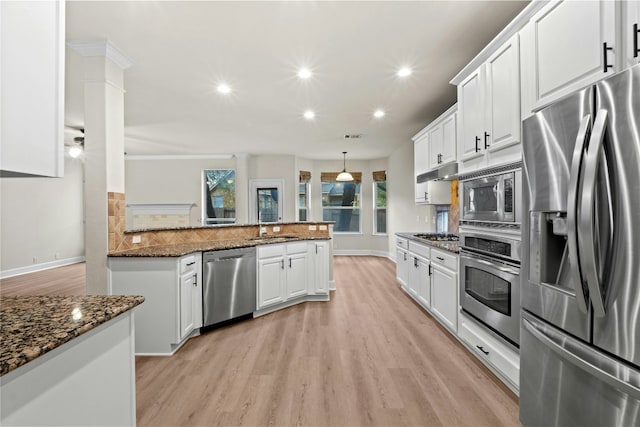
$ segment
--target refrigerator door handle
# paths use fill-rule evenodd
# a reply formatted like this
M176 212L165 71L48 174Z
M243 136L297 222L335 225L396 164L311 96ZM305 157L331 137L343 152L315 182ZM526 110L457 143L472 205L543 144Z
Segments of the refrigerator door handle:
M598 271L595 240L594 217L595 197L598 166L607 124L608 111L600 110L597 114L595 119L585 162L583 188L580 209L579 227L582 232L578 237L580 258L585 262L581 263L589 290L589 294L594 311L594 316L601 317L605 316L605 308Z
M602 381L628 395L636 400L640 400L640 388L636 385L640 384L640 374L630 367L606 357L579 341L564 334L560 333L525 314L521 320L524 328L539 341L553 351L564 360L583 370Z
M591 115L588 114L582 119L577 136L572 159L568 191L567 214L567 237L568 251L572 275L577 280L574 280L576 298L580 312L587 313L587 301L588 291L582 287L583 280L579 262L577 232L577 214L578 200L577 200L581 175L580 173L583 165L584 150L591 133Z

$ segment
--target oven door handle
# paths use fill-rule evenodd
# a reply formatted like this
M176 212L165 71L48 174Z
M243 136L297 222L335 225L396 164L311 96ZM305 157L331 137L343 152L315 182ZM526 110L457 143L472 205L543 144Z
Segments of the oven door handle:
M579 128L572 158L569 185L567 208L567 241L569 258L572 274L574 278L575 293L579 310L587 314L587 306L588 290L583 288L583 284L578 244L577 222L578 208L578 197L580 185L581 172L583 168L585 147L591 132L591 116L588 114L583 118Z
M511 268L499 266L494 263L482 259L476 258L463 254L461 254L460 257L462 259L466 259L476 263L482 264L492 268L493 269L503 272L515 275L519 275L519 271L517 271Z

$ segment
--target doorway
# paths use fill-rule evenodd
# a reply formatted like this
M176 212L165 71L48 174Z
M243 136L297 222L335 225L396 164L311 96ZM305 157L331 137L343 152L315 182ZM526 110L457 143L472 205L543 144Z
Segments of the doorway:
M284 192L284 181L280 179L271 179L267 180L250 180L249 184L250 204L249 208L250 210L249 221L252 223L262 222L260 223L273 223L282 222L283 218Z

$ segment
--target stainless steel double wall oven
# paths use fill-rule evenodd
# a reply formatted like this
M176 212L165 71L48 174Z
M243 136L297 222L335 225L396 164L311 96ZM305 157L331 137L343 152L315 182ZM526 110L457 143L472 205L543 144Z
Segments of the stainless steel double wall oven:
M522 164L518 162L500 167L460 176L461 184L460 259L460 302L462 310L484 324L508 342L517 347L519 343L520 313L520 192L522 172L521 168Z

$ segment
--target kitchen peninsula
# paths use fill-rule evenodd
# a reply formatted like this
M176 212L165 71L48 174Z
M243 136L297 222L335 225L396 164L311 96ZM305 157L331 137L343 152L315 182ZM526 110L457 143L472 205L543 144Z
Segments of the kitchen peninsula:
M133 353L133 308L144 302L142 296L25 296L21 297L3 297L0 306L0 330L2 338L0 346L0 387L2 398L0 425L135 425L136 417L135 394L135 369Z
M211 227L180 227L168 229L138 230L124 232L122 241L127 249L109 253L108 265L110 276L109 292L113 294L139 294L145 296L146 302L136 316L135 352L139 355L171 355L191 337L199 335L201 328L218 322L203 322L210 301L225 293L233 296L229 301L230 306L216 306L216 310L232 312L232 305L240 298L239 289L245 289L243 295L249 306L242 314L255 317L307 301L327 301L333 286L331 237L333 222L305 223L230 225ZM212 273L203 274L206 255L214 256L218 253L224 255L231 273L227 277L230 282L228 288L221 278L214 280L216 266L210 265ZM237 264L227 256L229 251L242 248L249 257L245 264ZM251 271L241 288L237 282L239 269ZM235 319L236 315L228 315L226 319Z

